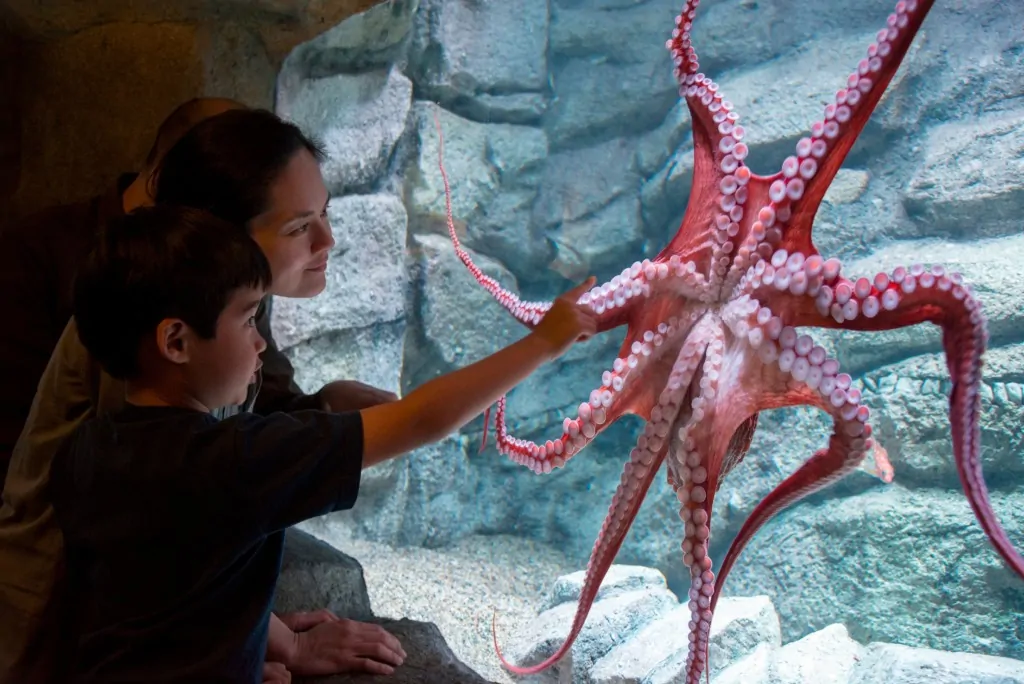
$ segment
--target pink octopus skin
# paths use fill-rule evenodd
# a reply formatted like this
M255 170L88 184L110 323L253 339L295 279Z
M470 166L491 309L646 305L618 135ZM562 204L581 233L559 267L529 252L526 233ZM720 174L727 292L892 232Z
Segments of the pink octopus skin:
M538 673L562 659L580 633L600 585L663 462L680 506L683 563L690 569L689 607L692 613L686 682L697 684L706 668L710 623L727 573L756 531L782 509L854 471L870 453L876 462L865 469L890 482L893 473L884 449L874 446L868 411L851 379L803 329L817 327L878 332L928 322L940 326L952 387L949 408L954 456L965 493L977 518L999 555L1023 579L1024 559L1013 547L991 507L979 460L980 381L987 331L981 305L958 274L917 264L868 277L846 278L838 260L822 258L812 243L812 221L826 191L899 66L934 0L900 0L862 59L779 171L769 176L754 175L744 162L748 152L738 115L715 83L700 72L690 35L698 0L686 1L667 44L692 120L694 171L687 211L677 234L655 259L636 263L580 299L599 315L601 332L627 325L626 338L616 359L574 417L565 417L561 436L539 444L515 438L505 430L505 397L497 402L496 429L499 451L540 474L563 466L623 414L632 413L648 421L625 467L591 556L575 618L566 641L547 660L529 667L515 667L498 654L508 671L522 675ZM708 551L712 505L721 481L748 451L760 411L797 405L815 406L832 416L834 428L827 447L818 451L756 506L728 551L716 577ZM480 271L460 244L452 221L449 182L444 168L442 136L439 163L445 189L450 237L461 260L483 287L518 320L532 328L551 304L522 301Z

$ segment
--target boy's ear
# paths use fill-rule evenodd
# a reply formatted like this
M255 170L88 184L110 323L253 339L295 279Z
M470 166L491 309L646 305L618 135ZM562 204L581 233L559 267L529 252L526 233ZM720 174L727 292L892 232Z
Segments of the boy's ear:
M155 341L158 354L172 363L183 364L190 360L191 346L194 336L190 327L180 319L165 319L159 322L155 331Z

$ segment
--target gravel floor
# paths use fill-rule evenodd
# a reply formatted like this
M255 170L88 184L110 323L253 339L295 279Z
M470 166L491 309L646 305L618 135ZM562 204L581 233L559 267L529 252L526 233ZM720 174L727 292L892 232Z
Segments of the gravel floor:
M496 608L499 644L505 644L518 628L537 614L540 602L556 577L581 569L570 563L562 553L549 546L511 536L472 536L451 547L439 550L406 547L400 548L353 538L345 527L334 522L307 530L360 561L363 567L373 612L382 617L400 617L433 622L438 626L454 653L467 665L489 680L511 684L515 681L502 669L494 651L491 632L492 617Z

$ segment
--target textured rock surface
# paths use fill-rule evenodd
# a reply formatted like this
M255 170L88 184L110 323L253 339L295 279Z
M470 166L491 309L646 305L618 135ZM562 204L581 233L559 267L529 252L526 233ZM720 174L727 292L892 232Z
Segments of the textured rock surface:
M119 173L139 169L162 120L181 102L199 95L231 97L253 106L272 107L278 65L293 47L375 4L376 0L340 0L334 3L305 0L208 1L104 0L97 2L35 2L31 0L6 0L1 10L12 33L4 33L4 41L24 46L15 56L22 72L18 79L0 82L5 109L16 117L10 127L20 129L16 176L3 196L1 218L19 216L52 203L76 200L106 190Z
M522 0L516 3L463 0L421 0L410 55L410 73L426 99L437 101L447 109L473 120L492 123L537 123L547 106L548 90L547 54L548 38L548 0Z
M337 196L350 192L369 192L386 171L399 139L404 132L412 97L412 83L395 68L383 68L357 74L340 74L302 81L296 92L278 98L278 113L293 121L305 131L314 135L323 145L327 158L321 167L329 192Z
M304 532L293 529L287 532L284 557L273 608L276 612L307 611L328 608L341 618L378 623L394 635L403 645L408 658L387 680L395 684L434 684L440 682L455 684L486 684L486 680L475 673L455 656L434 624L373 614L361 566L355 559ZM297 681L321 684L356 684L377 681L378 677L367 675L338 675L324 678L302 678Z

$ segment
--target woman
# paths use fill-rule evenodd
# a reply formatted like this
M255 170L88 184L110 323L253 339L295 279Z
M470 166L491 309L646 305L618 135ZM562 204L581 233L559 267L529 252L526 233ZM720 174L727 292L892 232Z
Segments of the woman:
M323 292L329 251L334 243L326 213L329 197L320 172L321 151L294 126L263 110L234 109L201 121L179 139L158 164L148 188L156 202L173 202L205 209L247 229L266 254L273 273L272 296L311 297ZM47 470L59 444L84 418L118 409L123 403L123 384L100 372L80 345L73 319L65 330L41 379L28 420L13 453L7 489L15 492L17 516L25 533L15 543L30 557L36 577L58 577L62 545L46 495ZM324 610L314 614L289 615L289 624L272 620L268 660L279 664L267 668L268 682L287 678L280 664L302 675L360 670L386 675L405 655L396 639L378 626L338 620ZM352 410L393 399L393 395L349 380L330 383L312 395L305 395L293 384L291 366L271 341L267 299L256 322L268 344L263 369L245 404L227 413L250 409L260 412L314 408L337 411ZM43 625L43 616L26 616L30 624ZM20 487L10 479L20 477L28 483ZM46 647L34 657L46 658ZM51 584L48 579L32 589Z

